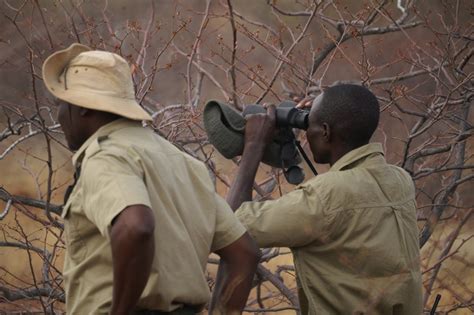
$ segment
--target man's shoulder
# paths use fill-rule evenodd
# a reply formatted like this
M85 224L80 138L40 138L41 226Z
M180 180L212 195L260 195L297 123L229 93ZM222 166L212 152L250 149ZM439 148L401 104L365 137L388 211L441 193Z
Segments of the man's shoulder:
M412 177L411 177L410 173L409 173L403 168L396 165L391 164L387 164L389 167L396 171L402 176L404 176L407 180L412 181L413 181Z
M320 174L310 179L296 187L297 190L300 189L304 190L306 195L324 202L326 202L334 196L335 192L340 192L342 186L347 180L347 176L345 176L339 172L325 172L327 173Z
M106 136L107 143L117 145L128 145L132 144L136 146L145 145L153 141L156 141L157 134L154 133L150 128L144 127L138 124L129 124L115 130L111 133Z
M102 156L109 155L124 156L134 151L143 151L146 149L155 147L158 135L154 134L153 131L148 128L144 127L139 124L124 124L122 127L117 129L106 135L97 138L96 143L90 153L85 155L90 158L94 155Z
M128 142L118 141L116 137L114 138L107 136L103 137L100 137L86 149L84 156L81 163L81 175L87 173L93 176L107 169L115 168L126 165L131 166L137 164L141 159L139 152L134 144Z
M317 195L322 202L339 206L343 205L363 203L377 201L377 200L387 202L385 194L390 194L389 199L398 200L414 198L414 185L411 176L404 169L394 165L386 164L380 167L370 168L356 168L339 171L329 171L313 178L301 185L299 187L311 194Z
M297 187L304 188L321 188L326 187L324 188L336 187L345 182L349 176L347 173L331 171L318 175L308 180L302 184Z

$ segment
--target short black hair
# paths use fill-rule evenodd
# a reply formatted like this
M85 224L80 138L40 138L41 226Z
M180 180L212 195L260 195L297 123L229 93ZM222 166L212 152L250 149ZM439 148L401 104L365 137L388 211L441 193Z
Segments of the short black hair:
M326 89L323 94L322 99L315 118L319 123L327 123L336 134L346 143L353 146L360 146L368 143L371 137L378 125L380 113L380 109L378 101L374 94L368 89L360 85L348 84L339 84Z

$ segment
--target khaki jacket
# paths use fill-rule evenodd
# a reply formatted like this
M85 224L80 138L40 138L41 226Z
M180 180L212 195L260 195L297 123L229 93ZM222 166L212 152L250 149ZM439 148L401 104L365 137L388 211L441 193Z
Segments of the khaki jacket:
M80 171L80 176L62 214L65 220L66 250L64 269L64 285L66 293L67 314L108 314L111 305L113 284L113 265L110 238L111 221L127 206L139 204L148 206L153 210L155 221L155 255L148 282L138 304L139 308L152 310L171 311L185 304L202 305L208 302L210 295L205 270L209 253L231 244L245 233L245 229L222 198L216 194L207 169L204 164L179 150L167 141L135 121L120 119L104 126L88 139L73 157L73 163Z
M329 171L310 180L293 191L276 200L244 203L235 213L261 247L288 247L292 250L297 276L302 314L422 314L422 289L420 267L418 232L416 217L415 192L411 177L403 169L386 163L380 144L369 144L348 153L335 163Z

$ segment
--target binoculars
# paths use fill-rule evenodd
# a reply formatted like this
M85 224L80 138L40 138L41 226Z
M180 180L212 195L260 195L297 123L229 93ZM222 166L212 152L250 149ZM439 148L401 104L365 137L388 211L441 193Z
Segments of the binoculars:
M276 106L276 125L277 129L291 128L295 128L305 130L308 128L308 121L309 111L295 108L296 104L297 103L289 101L285 101ZM265 108L259 105L248 105L243 112L243 116L250 115L248 114L264 113L266 112Z
M308 126L308 122L309 112L308 110L302 110L295 107L296 103L288 101L280 104L276 109L276 120L277 128L295 128L305 130L307 130Z
M300 184L304 179L304 175L303 170L298 166L304 158L309 165L314 174L317 174L315 170L295 136L293 129L299 129L306 130L308 127L308 122L309 110L303 110L295 108L296 103L291 101L284 101L276 107L276 132L272 140L267 146L263 155L262 162L270 166L283 169L285 177L290 184ZM210 143L225 157L229 159L242 154L244 145L245 116L253 114L267 113L266 107L256 104L247 105L242 113L238 112L233 108L227 104L212 100L206 104L203 115L204 124Z
M316 171L307 157L296 138L291 129L294 128L305 130L308 128L308 124L309 110L303 110L295 108L296 103L291 101L284 101L276 107L276 127L278 131L278 136L274 141L278 142L280 146L280 150L279 154L281 159L285 177L289 183L298 184L304 180L304 174L302 169L298 165L301 161L299 151L305 160L308 162L313 173L317 174ZM266 109L260 105L247 105L242 114L245 118L246 115L261 113L266 113Z

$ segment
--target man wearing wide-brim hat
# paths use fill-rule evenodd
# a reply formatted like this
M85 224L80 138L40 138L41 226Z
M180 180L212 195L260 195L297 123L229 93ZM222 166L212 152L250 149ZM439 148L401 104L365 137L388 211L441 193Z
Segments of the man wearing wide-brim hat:
M207 259L210 252L215 252L222 258L209 311L219 313L238 313L244 308L258 260L257 248L224 200L216 194L207 170L204 164L182 152L150 129L142 127L141 120L151 121L151 116L136 102L129 65L123 58L110 52L92 50L85 45L73 44L69 48L57 52L48 57L43 66L43 76L46 87L54 95L59 106L58 118L70 149L76 151L73 157L75 180L66 195L62 216L65 220L66 250L63 275L66 295L66 309L69 314L193 314L201 311L211 297L205 275Z

